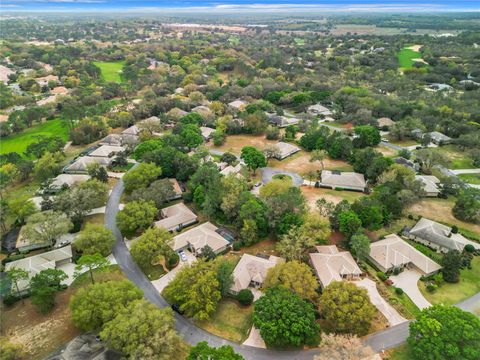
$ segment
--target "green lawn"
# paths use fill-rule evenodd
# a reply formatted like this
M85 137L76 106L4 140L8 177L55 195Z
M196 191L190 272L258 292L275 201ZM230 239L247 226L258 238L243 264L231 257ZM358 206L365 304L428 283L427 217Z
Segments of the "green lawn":
M421 58L421 56L420 52L415 51L411 49L405 48L404 48L398 52L397 56L400 68L409 68L413 66L415 62L411 59Z
M245 307L241 306L234 300L225 299L220 302L215 312L208 321L196 321L196 324L205 330L216 335L232 341L241 343L247 338L252 324L252 320L253 306Z
M28 129L20 133L3 138L0 142L0 154L3 154L11 152L15 152L22 154L30 144L35 142L36 138L35 137L39 135L55 135L59 136L66 141L68 138L68 132L67 124L60 119L54 119Z
M102 79L108 82L115 82L119 83L123 81L121 74L121 71L126 61L93 61L94 64L101 69L101 73Z
M421 292L430 303L435 304L439 304L441 303L449 305L455 304L479 292L480 292L480 257L476 256L472 261L472 269L465 269L461 270L460 280L459 283L454 284L450 283L444 283L439 287L435 293L429 293L426 289L425 283L420 280L418 284Z
M294 40L296 44L296 45L301 46L305 45L305 40L301 38L294 38Z
M413 358L412 357L409 350L408 345L404 344L397 347L393 349L391 349L387 351L387 355L386 360L410 360Z
M462 169L475 168L473 161L468 155L465 151L461 151L459 147L455 145L447 145L436 148L436 150L446 156L449 161L448 168L453 169Z
M457 176L466 182L472 184L480 184L480 174L461 174Z
M235 45L235 46L239 44L240 42L240 38L236 36L230 36L228 40L231 45Z

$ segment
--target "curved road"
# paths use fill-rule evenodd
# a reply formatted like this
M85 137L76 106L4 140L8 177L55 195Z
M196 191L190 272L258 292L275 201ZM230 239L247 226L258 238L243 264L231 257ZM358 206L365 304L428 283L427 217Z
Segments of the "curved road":
M120 179L112 191L106 206L105 217L105 226L112 230L116 240L113 250L113 254L118 264L128 279L143 291L145 298L160 308L169 307L169 305L163 298L133 260L120 232L116 224L116 215L119 210L120 198L124 190L123 181ZM199 328L191 321L176 313L175 314L177 330L189 344L195 344L201 341L206 341L212 346L218 347L224 345L230 345L247 359L257 360L272 359L286 359L311 360L318 350L312 350L282 351L256 348L232 342L209 333ZM407 339L409 322L405 322L365 337L365 342L377 352L402 344ZM472 297L457 305L466 311L480 311L480 292Z

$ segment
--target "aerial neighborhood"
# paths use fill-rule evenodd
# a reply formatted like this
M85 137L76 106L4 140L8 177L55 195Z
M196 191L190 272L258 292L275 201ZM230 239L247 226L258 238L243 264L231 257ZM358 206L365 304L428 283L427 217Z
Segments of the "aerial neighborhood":
M305 14L229 15L221 18L207 13L188 16L118 16L8 16L0 19L3 35L0 44L0 166L1 240L0 296L1 300L0 359L140 359L239 360L243 359L386 360L480 360L480 18L477 13L422 14L412 18L403 13L369 16Z

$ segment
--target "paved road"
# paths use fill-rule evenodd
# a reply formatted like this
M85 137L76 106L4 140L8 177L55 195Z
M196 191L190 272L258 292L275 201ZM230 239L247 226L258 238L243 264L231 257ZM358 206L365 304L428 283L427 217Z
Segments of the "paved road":
M406 149L398 145L393 144L389 142L385 142L383 141L379 143L384 146L392 149L398 151L399 151Z
M116 215L119 208L120 198L124 190L123 180L120 179L111 193L106 207L105 222L106 227L112 230L116 240L113 250L113 254L118 264L128 279L143 291L145 298L160 308L168 307L169 305L159 293L133 260L121 234L116 224ZM311 360L318 350L294 351L284 351L261 349L235 343L209 333L195 326L193 322L175 313L177 330L189 344L195 344L201 341L206 341L212 346L230 345L248 360L284 359L297 360ZM365 338L365 342L377 352L400 345L408 338L408 321L373 334ZM457 305L465 310L474 312L479 311L480 303L480 292L474 296Z
M451 169L450 171L454 174L480 174L480 168L474 168L470 169Z
M298 186L296 187L301 186L304 182L303 178L298 174L296 173L282 170L269 167L265 167L260 169L262 173L262 182L265 184L271 181L274 175L281 174L287 175L291 177L293 182L293 185Z

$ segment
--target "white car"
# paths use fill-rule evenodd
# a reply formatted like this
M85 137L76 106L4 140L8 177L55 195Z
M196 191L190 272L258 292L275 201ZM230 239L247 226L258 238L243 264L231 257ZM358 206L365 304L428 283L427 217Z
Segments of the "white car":
M182 251L180 251L179 254L182 261L187 261L187 257L186 254Z

